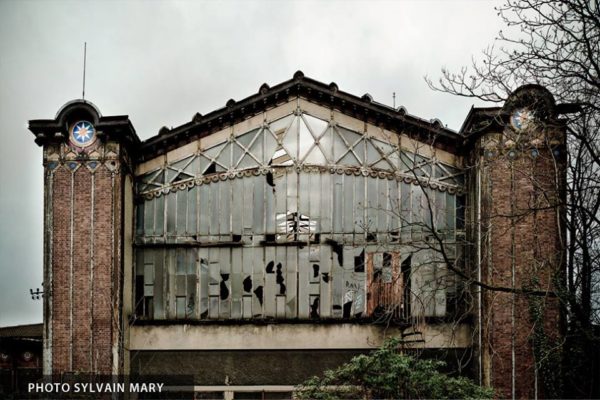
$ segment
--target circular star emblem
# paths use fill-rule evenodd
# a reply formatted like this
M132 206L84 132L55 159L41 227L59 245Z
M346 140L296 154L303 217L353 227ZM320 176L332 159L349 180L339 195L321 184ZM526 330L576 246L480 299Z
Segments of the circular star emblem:
M70 136L69 136L71 143L79 147L86 147L94 143L96 138L96 132L94 126L90 122L86 121L80 121L75 123L72 127L70 131Z
M524 130L531 126L534 120L534 114L529 110L525 108L514 111L511 117L510 121L513 128L519 131Z

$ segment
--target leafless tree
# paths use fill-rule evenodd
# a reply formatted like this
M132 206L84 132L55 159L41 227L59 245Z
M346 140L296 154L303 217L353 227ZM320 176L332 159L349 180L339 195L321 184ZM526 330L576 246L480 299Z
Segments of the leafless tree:
M493 45L483 51L481 57L472 60L471 65L455 73L443 68L441 78L435 82L426 77L429 87L435 90L497 103L504 102L512 91L523 84L536 83L549 89L555 97L567 127L567 179L565 199L567 240L566 273L566 285L560 296L564 303L569 325L569 334L565 353L566 389L569 396L589 396L599 391L598 368L593 359L594 350L600 342L598 327L600 323L600 8L597 0L508 0L497 11L507 28L500 32Z

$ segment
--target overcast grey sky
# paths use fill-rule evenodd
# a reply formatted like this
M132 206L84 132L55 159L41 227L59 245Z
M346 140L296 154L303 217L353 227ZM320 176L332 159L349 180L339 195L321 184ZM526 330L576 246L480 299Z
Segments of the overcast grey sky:
M156 135L161 126L176 126L189 121L196 112L204 114L221 107L231 98L238 100L255 93L264 81L272 86L290 78L298 68L308 76L326 83L335 81L341 90L360 96L368 92L379 102L392 105L392 92L396 92L396 104L405 106L410 113L426 119L439 118L452 129L459 128L473 101L430 91L424 81L424 75L438 77L443 66L456 70L492 42L502 27L493 8L498 1L331 1L327 2L285 1L168 2L164 1L127 2L107 1L0 1L0 307L0 326L42 322L42 302L30 300L29 288L40 287L42 281L43 179L41 152L26 127L28 119L53 118L64 102L81 97L83 43L88 42L86 98L98 106L103 115L128 114L141 139Z

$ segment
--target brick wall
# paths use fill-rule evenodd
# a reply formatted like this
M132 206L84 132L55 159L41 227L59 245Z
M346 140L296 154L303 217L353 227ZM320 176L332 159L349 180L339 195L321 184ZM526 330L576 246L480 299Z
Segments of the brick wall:
M495 287L538 290L551 292L555 290L553 277L560 269L562 259L558 220L557 193L555 161L550 148L541 148L535 158L529 150L519 150L515 158L511 158L504 152L498 151L494 157L480 157L482 180L481 197L482 203L482 280ZM544 395L540 374L536 377L533 347L534 324L531 310L533 295L486 290L483 297L483 337L484 379L496 389L499 397L533 398ZM545 330L550 337L556 338L559 333L560 313L558 301L551 295L536 297L542 299Z
M121 193L123 186L118 151L109 152L105 146L98 149L89 157L74 157L66 144L61 144L55 154L46 149L45 154L46 158L60 157L56 167L47 170L46 187L51 193L52 199L46 211L50 215L51 226L47 226L46 240L50 240L52 254L46 268L51 268L52 282L52 292L50 298L52 317L50 330L52 334L52 373L83 372L106 374L121 372L119 367L115 372L112 364L121 365L123 360L114 360L113 347L117 345L117 356L122 353L120 346L122 338L120 305L122 266L120 245L122 232ZM119 148L115 145L110 145L112 151Z

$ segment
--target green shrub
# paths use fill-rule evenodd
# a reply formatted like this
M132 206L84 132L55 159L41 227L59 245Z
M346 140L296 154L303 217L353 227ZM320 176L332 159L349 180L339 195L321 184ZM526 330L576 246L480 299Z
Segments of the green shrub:
M301 399L354 399L358 398L397 399L405 398L412 399L492 399L494 390L476 385L470 379L463 377L450 377L438 370L445 365L440 361L417 359L397 351L399 341L395 338L385 342L381 348L368 355L357 356L347 363L334 370L325 371L323 378L313 377L296 388L295 395Z

